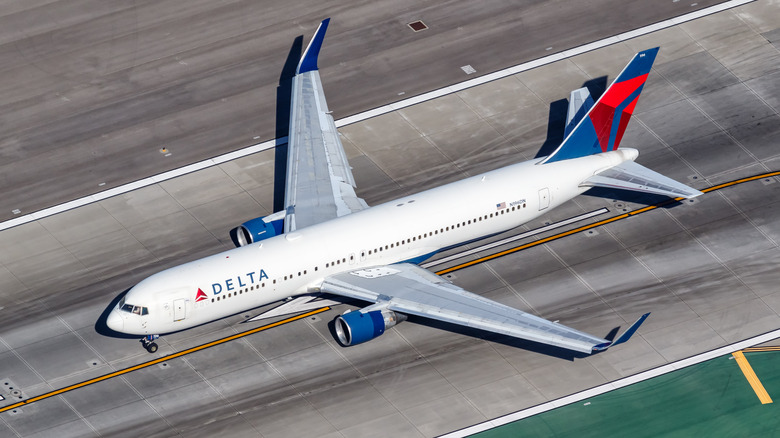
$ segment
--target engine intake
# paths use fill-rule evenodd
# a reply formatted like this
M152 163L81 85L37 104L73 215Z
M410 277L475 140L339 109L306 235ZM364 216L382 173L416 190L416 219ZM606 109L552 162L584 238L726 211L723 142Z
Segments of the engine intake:
M339 316L335 319L335 329L338 339L342 345L347 346L359 344L375 338L384 333L386 329L390 328L407 319L406 315L398 313L386 309L366 312L356 311L352 311Z
M285 212L281 211L268 216L253 219L242 224L236 229L236 239L239 247L263 240L282 234Z

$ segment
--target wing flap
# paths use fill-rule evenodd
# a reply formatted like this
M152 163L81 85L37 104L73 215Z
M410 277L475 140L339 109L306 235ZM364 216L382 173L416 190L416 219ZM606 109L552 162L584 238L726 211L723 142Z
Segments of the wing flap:
M566 326L546 320L466 291L419 267L408 264L398 264L388 266L345 272L326 278L321 287L321 291L385 305L390 310L484 330L591 354L595 346L610 342L605 339L599 338Z

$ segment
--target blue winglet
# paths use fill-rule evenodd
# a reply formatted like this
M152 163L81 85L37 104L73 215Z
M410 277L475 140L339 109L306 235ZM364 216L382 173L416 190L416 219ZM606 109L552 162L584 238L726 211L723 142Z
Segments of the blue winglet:
M593 347L593 351L602 351L614 346L625 342L629 340L633 334L637 331L640 325L646 320L650 313L648 312L640 317L637 321L630 326L618 339L611 343L599 344Z
M310 42L303 55L296 70L296 75L310 71L318 70L317 61L318 57L324 38L330 19L329 17L321 22L314 36Z

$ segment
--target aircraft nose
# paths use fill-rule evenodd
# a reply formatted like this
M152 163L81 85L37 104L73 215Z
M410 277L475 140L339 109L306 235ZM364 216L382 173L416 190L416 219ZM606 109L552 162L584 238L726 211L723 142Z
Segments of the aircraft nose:
M117 332L122 332L124 328L124 320L116 311L112 311L108 316L106 323L109 328Z

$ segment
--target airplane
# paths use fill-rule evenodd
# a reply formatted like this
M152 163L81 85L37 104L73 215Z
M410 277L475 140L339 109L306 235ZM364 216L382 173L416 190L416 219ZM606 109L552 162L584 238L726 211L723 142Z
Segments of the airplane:
M418 265L439 252L521 226L593 187L608 187L689 199L702 193L636 163L637 149L618 148L659 48L638 52L595 103L585 87L572 92L563 142L547 156L512 165L371 207L355 193L356 184L324 95L317 63L330 18L322 21L298 63L293 81L284 210L248 221L238 227L238 247L156 273L133 286L107 316L106 325L116 332L140 336L143 346L153 354L160 335L177 332L292 297L290 313L320 294L367 302L367 307L338 315L334 322L337 339L345 347L369 341L412 315L492 332L587 354L599 352L627 341L650 314L646 313L614 340L597 337L470 293ZM285 314L283 303L275 314Z

